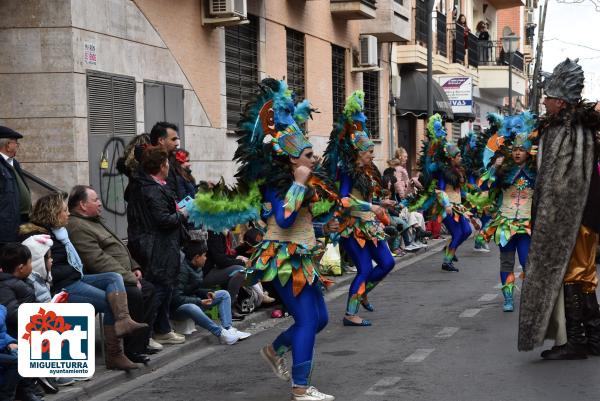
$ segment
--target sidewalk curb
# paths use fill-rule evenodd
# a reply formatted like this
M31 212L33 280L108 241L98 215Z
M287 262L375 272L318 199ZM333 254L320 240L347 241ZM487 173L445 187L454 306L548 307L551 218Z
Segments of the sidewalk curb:
M61 388L60 392L54 395L46 395L46 401L65 401L88 400L93 397L97 397L112 390L122 384L155 372L169 364L185 358L192 354L214 346L214 336L203 330L187 336L184 344L167 346L160 352L152 356L152 360L146 365L137 365L141 368L128 372L123 371L107 370L102 365L97 367L97 372L91 380L70 386ZM444 239L431 240L426 250L395 258L396 264L392 274L442 250L446 243ZM325 297L328 301L346 293L347 289L345 285L352 281L355 275L351 273L340 276L334 277L335 283L329 290ZM252 325L268 321L270 317L270 308L247 316L243 321L235 325L243 330Z

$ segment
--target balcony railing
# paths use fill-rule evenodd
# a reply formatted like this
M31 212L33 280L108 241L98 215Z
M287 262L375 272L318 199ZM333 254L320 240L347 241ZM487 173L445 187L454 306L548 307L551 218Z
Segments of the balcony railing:
M446 20L446 16L438 11L436 11L436 16L437 38L437 49L438 53L444 57L448 56L447 55L447 35Z
M465 36L465 29L460 25L456 24L454 29L450 30L453 34L453 55L452 59L453 63L465 64L466 49L468 48L468 40Z
M468 33L467 39L468 57L468 65L476 68L478 67L479 51L478 46L479 42L478 37L471 33Z
M415 38L416 42L421 44L426 47L427 47L427 10L427 6L425 0L416 0L415 19Z
M478 65L504 65L508 66L509 62L508 55L503 50L501 41L478 41L477 45L478 49ZM525 63L523 54L517 51L513 55L512 62L512 66L516 69L523 72Z

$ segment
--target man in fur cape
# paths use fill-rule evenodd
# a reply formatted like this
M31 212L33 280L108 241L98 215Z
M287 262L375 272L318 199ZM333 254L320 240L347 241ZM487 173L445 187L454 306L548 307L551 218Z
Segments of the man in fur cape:
M538 157L538 171L533 204L533 230L527 266L527 275L523 285L519 322L518 350L529 351L536 347L541 346L546 338L555 338L557 345L541 354L544 359L584 359L589 354L600 355L600 311L595 291L598 283L595 264L595 256L600 228L600 179L598 159L600 120L600 113L594 109L595 104L586 103L581 100L584 77L583 69L573 60L567 59L554 68L553 74L544 82L546 114L540 124L540 153ZM552 334L553 328L562 326L563 334L566 328L566 344L563 336Z

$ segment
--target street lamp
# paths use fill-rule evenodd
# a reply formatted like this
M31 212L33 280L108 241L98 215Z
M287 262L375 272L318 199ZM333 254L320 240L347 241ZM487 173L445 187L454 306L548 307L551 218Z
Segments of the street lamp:
M517 49L518 42L521 38L517 36L511 32L510 33L501 38L502 42L502 46L505 54L508 54L509 64L509 80L508 99L509 107L508 106L509 113L507 114L512 115L512 58L514 53Z

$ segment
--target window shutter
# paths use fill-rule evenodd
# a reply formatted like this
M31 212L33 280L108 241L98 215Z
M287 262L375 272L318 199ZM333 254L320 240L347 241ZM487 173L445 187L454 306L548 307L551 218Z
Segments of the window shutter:
M88 99L88 115L89 133L92 135L136 135L136 109L135 105L136 97L135 95L136 91L135 81L133 77L122 77L90 72L87 75Z

